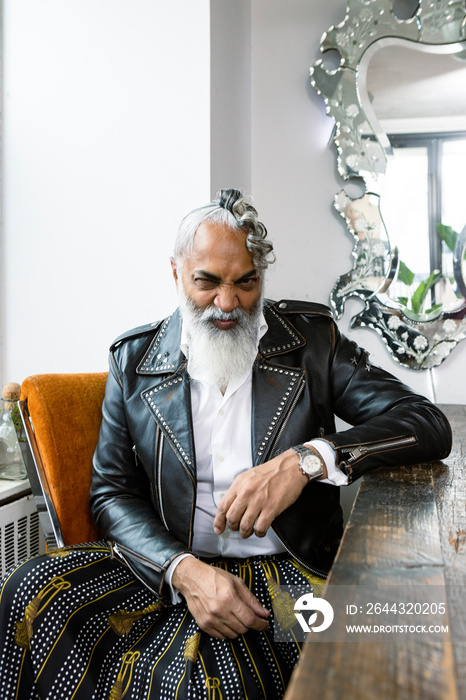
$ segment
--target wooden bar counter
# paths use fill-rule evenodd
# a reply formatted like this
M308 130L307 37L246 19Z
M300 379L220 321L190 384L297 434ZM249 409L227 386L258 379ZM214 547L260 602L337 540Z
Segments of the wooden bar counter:
M361 606L366 604L368 585L375 591L389 583L411 592L418 584L438 587L445 592L448 634L388 635L386 641L373 641L368 633L362 641L307 642L285 695L285 700L316 698L320 700L354 700L378 698L382 700L466 700L466 406L442 405L442 409L451 422L454 442L451 455L445 462L378 470L363 478L334 564L323 597L332 601L332 586L355 586L356 591L361 590Z

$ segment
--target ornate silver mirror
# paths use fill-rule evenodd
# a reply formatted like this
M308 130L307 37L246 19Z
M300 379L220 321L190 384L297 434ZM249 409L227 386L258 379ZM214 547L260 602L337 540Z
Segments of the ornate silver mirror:
M462 0L349 0L345 20L325 33L320 44L324 57L311 68L312 84L325 101L328 113L335 119L334 141L338 154L339 175L361 187L362 195L353 199L344 189L335 196L335 204L354 240L352 269L337 280L331 294L331 303L338 318L342 315L347 298L359 297L365 306L351 321L351 327L371 327L381 335L393 357L404 366L415 369L427 369L439 365L466 336L466 2ZM337 68L327 68L327 56L338 54Z

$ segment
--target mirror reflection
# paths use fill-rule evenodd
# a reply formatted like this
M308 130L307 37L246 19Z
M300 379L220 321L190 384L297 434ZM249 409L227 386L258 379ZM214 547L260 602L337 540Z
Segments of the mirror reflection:
M381 204L381 212L393 246L398 246L400 262L396 277L387 291L389 298L414 319L421 315L432 318L442 312L459 309L464 303L462 288L454 277L453 252L461 230L466 222L466 209L463 197L464 164L466 160L466 51L460 46L454 53L444 53L445 47L417 44L404 40L394 39L374 53L368 63L365 84L361 92L362 105L368 115L373 114L373 127L381 140L385 142L388 158ZM361 71L365 71L363 57Z
M337 169L345 181L357 179L364 182L365 192L359 197L351 197L343 188L333 200L354 242L352 270L338 277L329 300L338 319L342 316L347 298L358 297L365 307L351 319L351 327L368 327L380 333L395 361L414 370L437 367L466 336L466 273L464 257L466 246L466 203L462 190L466 145L466 8L462 0L422 0L410 2L410 12L400 14L400 2L389 0L351 0L344 21L332 27L322 36L321 53L339 52L340 64L331 68L318 60L311 69L312 84L326 102L327 113L335 120L334 142L337 150Z

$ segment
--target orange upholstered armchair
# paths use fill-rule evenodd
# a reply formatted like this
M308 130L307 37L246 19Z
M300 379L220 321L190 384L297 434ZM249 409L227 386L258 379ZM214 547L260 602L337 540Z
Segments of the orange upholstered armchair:
M49 549L96 540L100 537L89 510L89 495L93 455L97 441L102 417L101 410L104 395L107 373L92 373L88 374L47 374L28 377L22 384L20 407L30 447L30 454L26 456L28 474L40 519Z

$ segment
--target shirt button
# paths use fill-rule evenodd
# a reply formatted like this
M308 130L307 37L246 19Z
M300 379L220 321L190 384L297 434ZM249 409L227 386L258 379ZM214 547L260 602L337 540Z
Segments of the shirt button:
M217 457L217 461L221 463L224 461L224 457L222 455L218 455Z
M224 411L223 408L219 409L218 414L218 415L222 416L224 415Z

